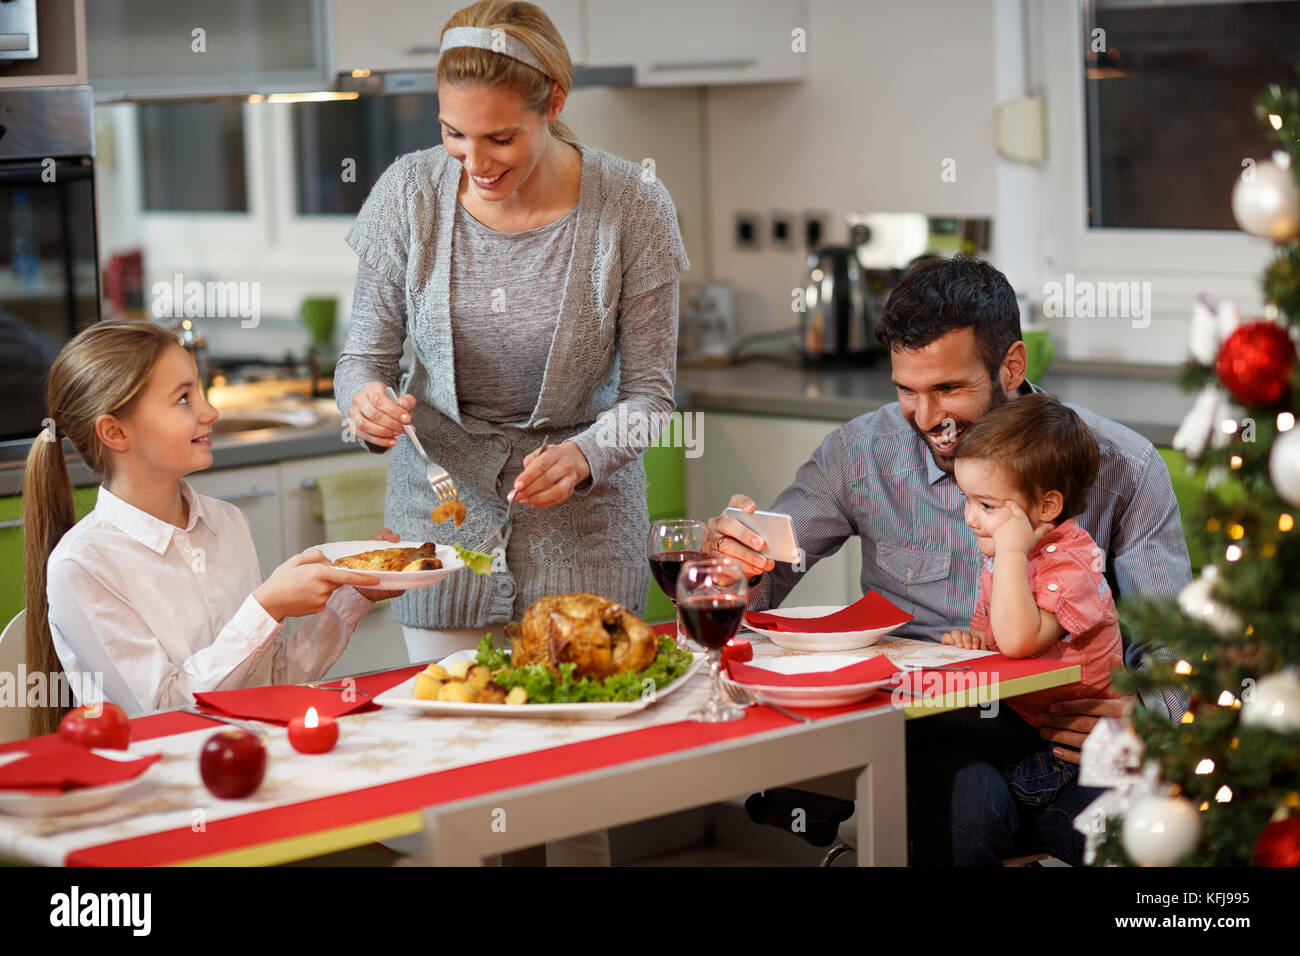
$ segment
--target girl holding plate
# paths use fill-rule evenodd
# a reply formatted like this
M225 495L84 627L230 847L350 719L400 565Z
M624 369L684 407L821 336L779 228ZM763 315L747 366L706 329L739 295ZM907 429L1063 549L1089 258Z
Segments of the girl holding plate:
M578 142L559 118L572 80L572 64L563 40L546 14L532 4L484 0L456 13L444 27L437 70L442 146L399 156L376 182L346 239L360 258L349 336L334 375L337 401L356 434L374 451L393 449L386 500L387 523L402 536L477 547L501 524L511 497L515 502L504 558L490 575L455 574L429 589L409 591L393 602L413 661L435 659L476 644L484 630L518 618L535 599L553 593L592 591L642 613L649 583L645 481L639 458L673 408L679 277L689 267L671 198L664 186L640 166ZM447 469L468 512L460 529L430 523L437 503L412 443L398 440L404 423L412 424L432 459ZM408 338L413 362L406 393L395 403L384 392L398 383L398 363Z

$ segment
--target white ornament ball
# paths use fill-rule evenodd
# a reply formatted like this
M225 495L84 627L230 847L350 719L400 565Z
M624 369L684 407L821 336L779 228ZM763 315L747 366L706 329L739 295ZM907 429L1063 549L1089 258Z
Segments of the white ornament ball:
M1244 171L1235 184L1232 195L1232 210L1237 223L1245 232L1277 241L1284 241L1300 235L1300 191L1291 169L1282 167L1271 161L1265 160Z
M1279 497L1293 506L1300 507L1300 424L1279 435L1273 442L1269 459L1269 473L1272 484Z
M1171 866L1195 848L1200 835L1201 823L1200 815L1186 798L1179 797L1147 796L1135 801L1124 817L1121 833L1121 843L1129 858L1142 865Z
M1242 623L1237 614L1221 602L1213 598L1211 592L1218 573L1217 567L1208 564L1202 571L1200 576L1192 581L1180 591L1177 601L1180 608L1189 617L1204 621L1217 633L1224 636L1240 635L1242 631Z
M1244 693L1240 721L1243 725L1261 727L1281 733L1292 733L1300 731L1300 673L1288 667L1288 669L1268 675L1259 680L1249 693Z

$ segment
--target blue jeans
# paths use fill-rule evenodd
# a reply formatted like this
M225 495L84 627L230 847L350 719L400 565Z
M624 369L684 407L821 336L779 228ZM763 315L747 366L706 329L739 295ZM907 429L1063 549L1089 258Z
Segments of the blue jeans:
M1057 759L1035 728L1002 704L996 717L981 717L979 708L969 708L907 722L907 770L909 861L916 866L996 866L1007 857L1042 851L1075 866L1082 865L1084 837L1072 827L1074 818L1103 791L1077 785L1077 766Z

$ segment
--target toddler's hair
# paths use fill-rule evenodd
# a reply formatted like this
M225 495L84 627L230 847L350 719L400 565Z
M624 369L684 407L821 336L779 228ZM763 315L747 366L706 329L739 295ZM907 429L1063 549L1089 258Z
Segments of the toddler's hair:
M1093 433L1074 411L1046 393L1035 393L1013 399L992 409L976 421L961 438L954 451L954 459L980 459L992 461L1007 470L1017 489L1029 499L1036 500L1048 491L1057 490L1064 500L1062 510L1054 523L1058 524L1083 511L1087 491L1096 479L1100 461L1099 447Z

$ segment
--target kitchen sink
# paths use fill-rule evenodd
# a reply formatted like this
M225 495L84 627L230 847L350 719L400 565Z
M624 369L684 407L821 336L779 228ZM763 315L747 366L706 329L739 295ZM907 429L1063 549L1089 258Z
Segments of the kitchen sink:
M260 409L224 411L213 425L213 435L230 435L270 429L297 428L313 427L322 422L322 416L316 412L308 409L295 409L273 410Z

